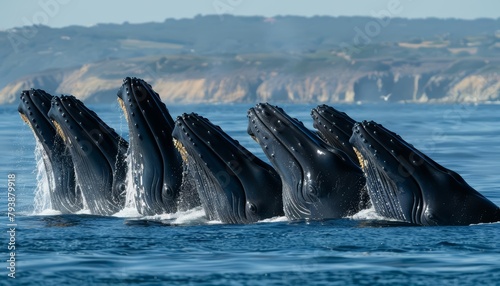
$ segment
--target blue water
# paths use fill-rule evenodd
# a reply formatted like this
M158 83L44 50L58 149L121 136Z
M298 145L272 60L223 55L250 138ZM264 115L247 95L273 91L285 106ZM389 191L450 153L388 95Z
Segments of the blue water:
M0 208L0 285L122 285L131 284L154 285L435 285L500 285L500 223L458 227L410 227L371 219L374 214L368 211L351 218L318 222L289 223L282 217L251 225L227 225L206 221L200 208L177 214L145 219L126 212L108 218L83 214L73 215L34 214L37 168L34 154L35 142L31 131L22 122L14 106L0 106L1 189ZM470 185L500 206L500 105L444 105L364 104L360 105L335 105L358 120L372 119L392 130L440 163L462 175ZM265 158L260 148L246 133L247 124L246 111L252 105L183 105L169 107L172 116L193 111L207 117L260 157ZM7 176L10 172L16 174L16 279L9 278L7 266L9 235L7 231ZM90 106L109 124L126 137L127 125L117 105ZM283 105L284 110L311 127L310 110L314 105Z

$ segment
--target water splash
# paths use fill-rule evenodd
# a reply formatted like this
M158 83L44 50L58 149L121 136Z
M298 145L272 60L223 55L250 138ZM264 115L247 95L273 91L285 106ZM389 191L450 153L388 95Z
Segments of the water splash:
M136 195L136 191L134 185L134 177L132 169L132 157L129 153L126 160L127 167L128 165L127 172L125 181L126 185L126 197L124 209L137 209ZM137 214L139 213L136 210Z
M44 157L48 155L44 152L42 144L36 139L36 144L34 153L35 157L36 165L36 180L37 184L36 188L34 192L34 207L33 214L41 214L52 209L50 197L50 182L48 176L54 174L46 171L46 167L44 163ZM50 180L53 182L55 180Z
M34 216L54 216L63 214L59 211L51 209L47 209L43 210L41 212L33 213Z
M180 201L179 204L183 206L178 212L170 214L164 214L152 216L144 216L139 213L137 209L136 190L134 186L134 176L132 168L128 168L126 178L126 188L125 192L126 200L124 208L111 216L115 217L136 219L146 221L156 221L163 224L174 225L190 225L213 224L222 224L217 220L209 220L206 215L205 211L201 206L193 207ZM50 182L55 180L49 180L49 176L53 175L52 172L46 170L44 159L45 154L42 144L36 141L35 153L36 169L35 169L37 185L34 194L34 209L32 215L41 216L61 215L61 212L53 209L51 205L50 194L51 187ZM84 208L74 214L91 214L88 208L84 197ZM275 217L260 222L273 222L286 220L286 217ZM186 175L188 182L183 183L190 187L194 187L194 179ZM127 156L127 165L131 167L132 156Z
M125 204L123 209L112 215L112 216L117 217L126 218L130 218L143 217L138 211L136 196L136 190L134 186L134 177L133 172L131 167L132 165L132 157L129 153L126 160L127 167L128 165L127 172L125 182L126 186L125 195L126 196L125 200Z

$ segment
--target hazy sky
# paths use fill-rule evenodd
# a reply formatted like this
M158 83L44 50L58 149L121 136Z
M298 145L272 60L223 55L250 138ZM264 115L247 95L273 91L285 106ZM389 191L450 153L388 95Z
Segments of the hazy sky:
M480 17L493 18L500 18L500 0L346 0L342 1L336 0L212 0L127 0L116 1L95 0L15 0L3 1L0 16L0 29L4 30L10 28L33 24L42 24L54 27L61 27L71 25L80 25L89 26L99 23L122 23L126 21L131 23L150 22L161 22L167 18L191 18L197 15L220 14L274 16L277 15L299 15L306 16L323 15L338 16L343 15L348 16L355 15L372 16L383 11L394 17L421 18L429 17L475 19Z

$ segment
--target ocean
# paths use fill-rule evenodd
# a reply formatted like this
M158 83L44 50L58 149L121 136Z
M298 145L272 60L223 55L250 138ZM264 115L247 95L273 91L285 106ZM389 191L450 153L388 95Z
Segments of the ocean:
M412 227L381 219L371 210L365 210L351 217L334 220L306 222L288 222L283 216L248 225L227 225L207 220L201 208L153 217L140 217L134 209L127 208L112 216L104 217L86 214L62 215L44 208L46 197L38 190L43 189L43 170L37 162L35 139L29 127L24 124L17 113L17 106L0 106L1 193L0 200L0 266L0 285L304 285L500 285L500 223L465 226ZM500 206L500 105L490 104L423 105L411 104L364 104L332 105L357 120L374 120L388 128L444 166L458 172L472 187ZM261 149L247 134L246 112L253 104L232 105L172 105L167 107L174 118L184 112L196 112L212 121L256 155L267 161ZM89 105L106 122L127 139L127 123L118 104ZM285 111L312 129L310 111L316 104L280 105ZM16 184L10 192L17 196L9 211L8 182Z

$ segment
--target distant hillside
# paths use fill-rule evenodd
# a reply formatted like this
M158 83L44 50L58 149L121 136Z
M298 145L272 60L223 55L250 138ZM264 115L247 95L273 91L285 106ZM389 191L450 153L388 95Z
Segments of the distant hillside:
M150 82L166 102L245 102L266 101L299 102L410 101L419 102L475 102L500 100L500 20L378 19L363 17L314 17L310 18L286 16L273 18L224 16L198 16L193 19L167 20L162 23L99 25L88 28L74 26L58 29L41 26L18 28L0 33L0 56L3 60L0 69L0 103L14 103L21 90L33 87L45 89L53 94L64 93L71 94L90 102L116 101L116 92L125 76L143 77Z

